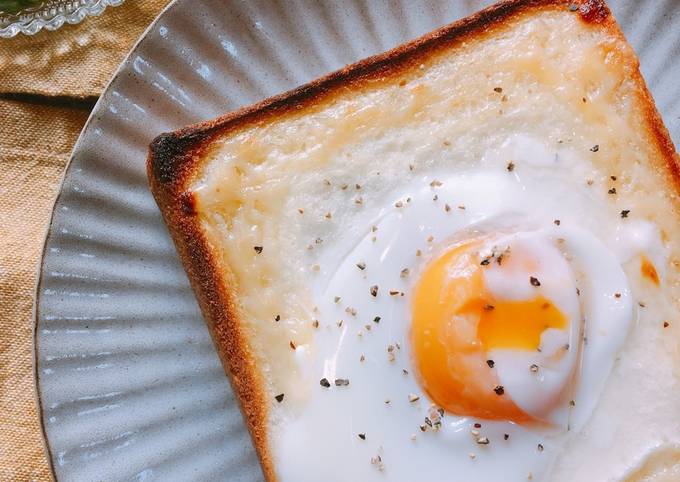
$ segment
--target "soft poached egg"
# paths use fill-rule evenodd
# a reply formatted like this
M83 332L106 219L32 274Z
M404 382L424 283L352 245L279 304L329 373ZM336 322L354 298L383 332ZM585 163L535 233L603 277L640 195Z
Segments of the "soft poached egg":
M425 463L433 480L445 480L450 473L460 474L460 480L525 480L545 477L572 433L581 430L594 409L636 313L622 263L649 250L658 242L658 231L652 224L622 216L575 179L583 180L579 162L572 162L570 174L555 167L563 165L532 139L510 139L501 149L488 153L477 168L452 175L427 173L394 197L365 225L363 237L353 242L324 245L326 263L315 272L314 294L317 329L312 343L296 347L296 356L305 381L304 406L282 424L279 441L282 478L300 476L293 461L317 440L324 440L324 450L317 452L320 468L333 463L338 452L348 461L340 479L372 480L389 471L390 480L414 480ZM311 470L309 480L317 480L326 472ZM520 160L511 170L507 164L508 157Z

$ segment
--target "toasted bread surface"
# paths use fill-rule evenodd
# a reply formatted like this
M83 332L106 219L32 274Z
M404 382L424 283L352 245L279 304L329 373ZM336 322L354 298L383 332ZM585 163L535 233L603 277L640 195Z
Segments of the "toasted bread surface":
M254 130L318 115L331 106L347 99L389 88L409 88L415 99L419 94L418 79L432 69L438 68L440 59L448 56L471 55L474 61L474 46L491 42L513 28L521 28L526 19L554 13L578 20L582 32L594 32L596 39L609 39L604 56L610 63L602 75L613 75L616 81L623 79L628 83L627 94L633 98L626 108L631 110L641 136L648 144L644 169L653 168L666 182L666 190L675 193L680 179L677 154L639 72L637 58L625 41L608 8L602 1L512 0L498 4L383 54L359 62L292 91L215 119L160 136L150 145L148 171L151 188L166 221L188 274L216 346L244 413L267 480L277 479L268 434L273 390L277 390L271 370L264 371L260 349L253 347L253 333L248 326L253 313L244 313L242 298L254 295L243 291L244 282L234 259L238 252L226 253L219 239L224 231L212 228L208 213L211 207L197 188L212 171L206 169L226 141L243 144L241 136L258 137ZM552 82L551 73L526 62L524 69L546 83ZM495 69L517 69L515 52L507 52L505 60L501 59ZM607 112L583 111L584 120L599 123ZM248 239L241 247L250 257L255 256L250 248L261 247ZM273 153L260 154L252 149L239 155L255 158L262 154L261 163ZM490 93L485 90L479 96L497 95L502 103L503 92ZM419 108L426 109L431 98L425 95ZM575 98L574 102L587 104L587 99ZM360 122L372 122L370 116ZM379 115L376 122L386 122Z

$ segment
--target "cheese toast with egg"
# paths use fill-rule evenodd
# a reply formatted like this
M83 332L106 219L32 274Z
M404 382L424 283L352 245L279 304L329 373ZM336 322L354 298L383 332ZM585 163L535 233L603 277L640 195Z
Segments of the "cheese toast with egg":
M641 480L662 473L680 474L680 407L667 388L649 386L644 369L662 372L669 388L678 382L679 277L676 262L680 240L677 209L678 156L639 70L638 61L605 3L599 0L507 0L382 54L363 60L298 88L209 121L158 136L149 147L148 168L150 186L172 236L246 420L267 480L414 480L413 466L435 482L448 473L465 474L465 480L527 480ZM506 290L503 277L477 271L505 266L498 242L514 260L524 251L553 259L569 280L569 300L557 301L550 327L567 337L564 371L553 366L556 389L541 385L531 401L517 395L544 366L512 351L547 343L543 326L532 340L518 338L502 324L551 304L549 273L528 272L526 290L547 290L520 307ZM497 302L481 304L475 343L487 347L485 363L461 380L431 370L458 348L457 341L448 341L440 359L418 332L437 330L429 305L445 302L430 299L449 263L469 263L478 281L455 285L473 307L481 292L492 292ZM597 442L574 426L589 419L594 427L606 428L606 416L633 418L609 449L620 458L597 451ZM603 370L588 367L590 313L613 313L609 332L619 330L593 358ZM445 437L455 417L474 417L474 426L464 428L465 440ZM598 309L580 292L600 286L611 304ZM610 277L600 283L588 270L598 259ZM597 252L603 256L574 268L571 259ZM502 368L522 359L529 369L517 375ZM523 426L517 434L500 425L508 420ZM643 410L651 401L660 418Z

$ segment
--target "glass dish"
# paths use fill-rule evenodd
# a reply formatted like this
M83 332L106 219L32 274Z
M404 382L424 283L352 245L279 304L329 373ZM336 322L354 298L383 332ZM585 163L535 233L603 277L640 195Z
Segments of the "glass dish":
M48 30L55 30L65 23L76 24L88 16L101 14L107 6L116 6L122 4L124 0L0 0L0 38L9 38L21 33L28 35L33 35L44 28Z

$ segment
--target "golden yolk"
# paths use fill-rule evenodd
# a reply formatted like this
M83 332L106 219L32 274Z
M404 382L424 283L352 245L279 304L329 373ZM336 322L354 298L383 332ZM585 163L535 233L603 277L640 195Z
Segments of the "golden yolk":
M453 413L489 419L527 422L534 419L524 412L505 394L498 394L499 379L488 358L488 351L498 348L503 349L538 350L542 332L549 328L566 329L568 320L550 301L540 296L522 301L496 301L485 288L480 260L475 248L480 246L477 241L455 247L427 266L414 290L412 332L415 365L422 385L435 404Z
M549 328L564 329L567 325L566 319L556 307L544 298L540 296L528 301L509 301L497 302L492 305L485 306L482 310L477 331L477 337L486 351L496 348L511 348L529 350L537 350L540 345L540 338L543 331Z

